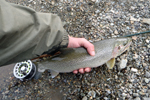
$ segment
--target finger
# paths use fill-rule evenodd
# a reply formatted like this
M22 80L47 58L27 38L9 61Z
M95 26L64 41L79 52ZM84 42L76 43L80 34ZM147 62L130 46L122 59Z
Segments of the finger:
M78 70L80 71L79 72L83 74L84 73L84 69L82 68Z
M76 70L74 70L73 73L76 74L79 72Z
M87 67L86 69L85 67L85 72L90 72L91 70L91 68Z
M81 42L80 43L81 46L85 47L90 55L93 56L95 55L94 45L85 39L83 38Z

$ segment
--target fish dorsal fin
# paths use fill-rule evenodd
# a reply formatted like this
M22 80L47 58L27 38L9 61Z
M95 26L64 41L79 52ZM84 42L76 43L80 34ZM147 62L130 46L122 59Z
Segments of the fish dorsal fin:
M50 70L51 74L51 77L54 78L59 74L59 72L52 70Z
M115 58L114 58L110 59L110 60L106 62L107 67L110 69L112 69L114 67L115 63Z

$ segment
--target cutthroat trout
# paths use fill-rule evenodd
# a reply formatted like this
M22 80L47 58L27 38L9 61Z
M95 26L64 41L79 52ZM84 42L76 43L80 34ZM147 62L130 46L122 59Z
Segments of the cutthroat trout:
M51 71L52 77L55 77L58 73L71 72L74 70L81 68L89 67L94 68L92 67L97 67L106 63L107 67L110 69L112 69L115 63L115 58L121 54L128 49L132 41L132 39L130 38L113 38L111 39L107 39L103 40L93 43L95 48L95 56L91 56L87 53L86 49L82 47L78 48L70 48L62 49L60 55L45 61L38 63L38 71L42 72L46 70L44 69L50 69Z

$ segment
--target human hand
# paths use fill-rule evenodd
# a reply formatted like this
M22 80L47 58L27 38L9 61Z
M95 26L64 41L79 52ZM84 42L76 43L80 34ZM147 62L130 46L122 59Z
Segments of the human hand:
M69 36L69 39L68 48L72 48L85 47L90 55L93 56L95 55L94 45L88 41L84 38L77 38ZM90 69L87 65L86 68L81 68L77 70L74 70L73 73L76 74L79 72L82 73L86 72L90 72L91 71L91 67Z

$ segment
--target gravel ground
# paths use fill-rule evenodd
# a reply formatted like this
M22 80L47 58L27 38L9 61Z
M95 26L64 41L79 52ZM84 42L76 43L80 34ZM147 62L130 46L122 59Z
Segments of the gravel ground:
M102 99L107 100L122 100L126 99L143 100L150 100L150 34L146 34L133 37L133 42L131 46L129 51L126 52L119 57L116 58L116 62L115 66L113 70L108 70L105 65L92 69L91 73L80 74L74 75L73 73L69 73L59 74L56 78L52 79L50 75L49 71L45 71L40 79L23 82L19 81L18 79L14 78L12 73L10 72L8 77L4 79L5 84L1 84L0 91L0 99L8 100L17 99L22 100L26 99L47 100L98 100ZM91 42L98 41L103 39L122 36L127 34L131 34L145 31L150 30L150 0L7 0L7 1L30 7L40 12L45 12L58 14L61 18L66 23L64 27L71 36L78 37L83 37L87 39Z

